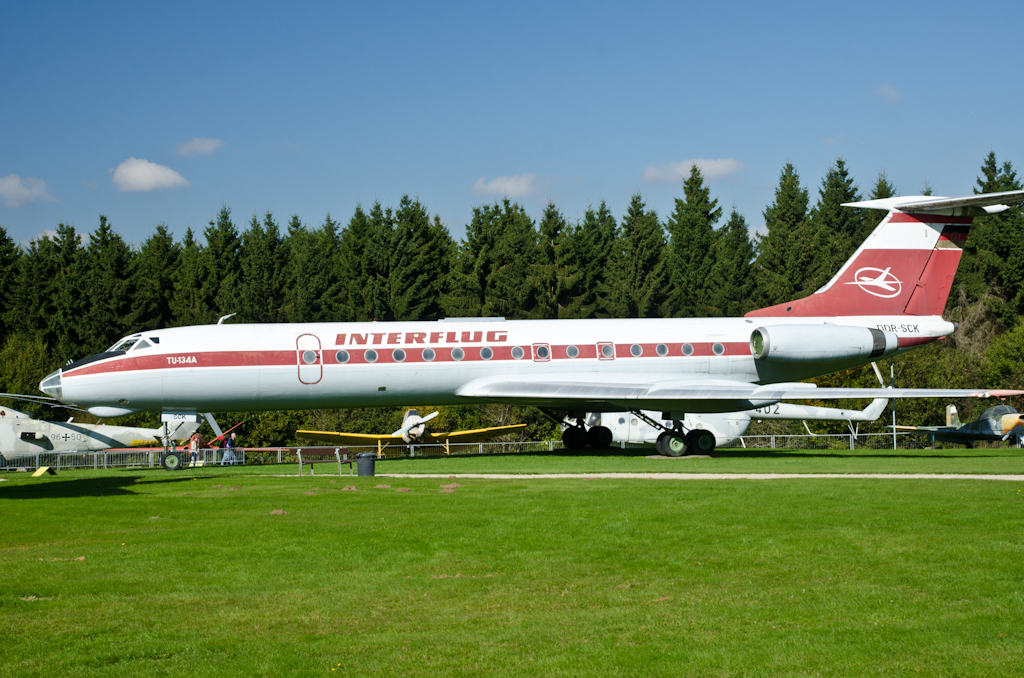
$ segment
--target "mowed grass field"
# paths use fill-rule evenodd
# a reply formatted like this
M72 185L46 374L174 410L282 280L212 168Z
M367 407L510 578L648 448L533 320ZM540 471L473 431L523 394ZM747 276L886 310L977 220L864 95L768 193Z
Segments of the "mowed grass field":
M314 477L296 477L297 466L227 469L70 471L42 479L7 473L0 485L0 575L0 676L326 675L765 676L1021 675L1024 652L1024 483L980 480L836 479L687 481L627 479L469 479L337 477L325 463ZM707 460L654 460L612 456L545 456L391 461L378 464L379 472L584 471L833 471L846 464L859 471L1020 473L1024 459L1017 450L982 450L877 458L809 453L804 460L747 453Z

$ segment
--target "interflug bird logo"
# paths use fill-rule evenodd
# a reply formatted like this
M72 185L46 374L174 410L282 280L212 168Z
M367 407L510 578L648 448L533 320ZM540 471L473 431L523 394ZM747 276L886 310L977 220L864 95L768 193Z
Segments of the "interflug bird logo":
M856 285L866 292L874 296L882 298L891 298L896 297L902 292L902 282L895 277L890 271L891 267L883 269L872 267L863 267L854 273L853 280L844 284L851 285Z

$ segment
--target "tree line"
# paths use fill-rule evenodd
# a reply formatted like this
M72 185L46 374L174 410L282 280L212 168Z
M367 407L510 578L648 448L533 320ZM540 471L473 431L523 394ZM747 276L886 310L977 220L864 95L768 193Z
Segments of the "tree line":
M749 310L806 296L829 280L884 216L883 211L843 208L843 203L897 196L896 188L882 172L863 197L844 160L838 158L820 181L815 202L792 163L782 167L772 202L763 211L766 234L752 237L747 220L733 208L727 215L694 164L669 215L662 218L636 193L620 218L602 201L573 223L551 202L536 222L519 203L507 199L475 208L462 240L456 242L438 215L431 215L419 199L403 195L396 206L358 206L344 226L328 214L320 225L305 224L295 215L282 226L273 214L253 215L241 228L224 205L200 235L190 229L177 241L163 223L138 246L128 244L103 215L87 239L71 225L59 224L53 236L43 236L20 248L0 226L0 389L34 394L39 378L66 361L104 350L125 334L142 330L216 322L222 315L238 314L228 322L268 322L426 320L462 316L503 316L510 319L739 316ZM933 363L951 359L950 346L969 356L969 377L995 376L990 349L1019 327L1024 308L1024 214L1018 204L1009 211L975 220L947 308L947 317L961 323L957 338L927 351ZM1021 189L1014 167L990 153L982 163L977 193ZM324 412L292 415L245 415L251 421L281 419L259 442L282 444L293 421L323 420ZM453 423L485 424L497 417L524 417L544 421L519 410L479 415L455 408L446 413ZM361 426L359 415L338 413L337 425ZM853 381L868 379L865 372L835 377ZM366 415L388 421L400 413Z

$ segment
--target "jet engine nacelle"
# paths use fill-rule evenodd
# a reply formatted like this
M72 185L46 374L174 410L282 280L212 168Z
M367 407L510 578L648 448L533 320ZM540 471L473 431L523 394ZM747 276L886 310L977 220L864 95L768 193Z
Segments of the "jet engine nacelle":
M898 339L895 334L872 328L829 325L810 325L789 324L758 328L752 332L750 342L752 355L755 359L771 363L824 363L860 359L874 359L892 354L898 347Z

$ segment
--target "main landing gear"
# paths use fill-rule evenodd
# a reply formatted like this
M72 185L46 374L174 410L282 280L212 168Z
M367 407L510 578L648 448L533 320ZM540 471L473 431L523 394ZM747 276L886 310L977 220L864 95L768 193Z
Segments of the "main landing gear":
M584 424L586 418L583 413L576 413L574 422L567 417L561 417L550 411L541 408L541 413L554 423L565 427L562 434L562 441L565 448L571 450L579 450L589 447L595 449L605 449L611 446L613 439L613 432L607 427L598 425L587 427Z
M680 457L689 454L709 455L715 450L716 440L714 434L708 430L698 429L684 430L683 423L683 416L680 412L670 417L668 412L663 414L663 418L667 419L671 418L673 422L673 429L666 429L662 423L650 418L640 411L633 411L634 416L641 418L650 426L664 429L658 437L655 444L656 451L662 455L672 457Z
M709 431L701 429L693 429L686 433L679 430L674 429L661 432L655 445L657 451L661 454L672 457L679 457L688 453L704 455L710 454L715 450L716 440L714 434Z
M603 426L593 426L588 429L582 426L573 425L563 430L562 441L565 448L574 450L583 449L588 446L595 449L604 449L610 447L613 437L612 431L608 428Z

